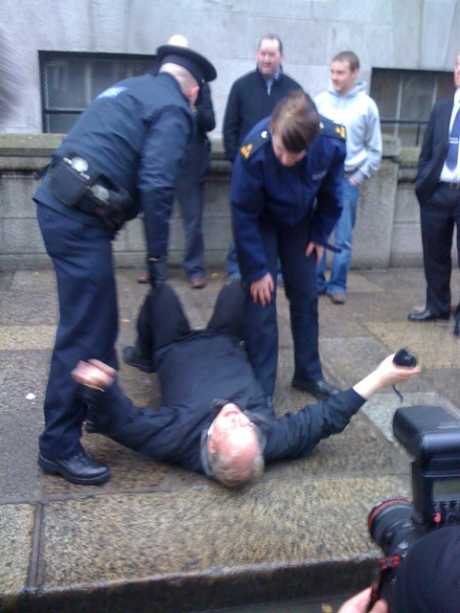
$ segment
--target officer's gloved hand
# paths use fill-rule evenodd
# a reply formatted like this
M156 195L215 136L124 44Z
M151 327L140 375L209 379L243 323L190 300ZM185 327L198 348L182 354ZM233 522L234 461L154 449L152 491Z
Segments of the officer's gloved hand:
M159 287L165 283L167 279L167 263L165 258L161 258L149 257L147 260L147 266L151 285L154 289Z

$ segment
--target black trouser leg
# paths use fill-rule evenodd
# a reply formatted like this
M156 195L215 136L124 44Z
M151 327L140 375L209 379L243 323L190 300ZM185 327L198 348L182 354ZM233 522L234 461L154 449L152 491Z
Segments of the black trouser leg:
M437 315L449 313L451 297L450 291L451 264L451 253L454 224L454 212L459 204L455 204L458 197L457 192L446 187L439 186L430 200L421 206L421 221L424 267L427 285L426 296L426 307Z
M153 355L153 349L154 345L153 332L151 324L151 291L146 296L143 304L139 312L137 323L137 331L136 348L141 356L145 358L151 358Z
M237 337L242 339L246 299L246 295L239 281L234 281L221 289L217 298L212 315L206 328L220 334L225 334Z
M164 284L151 295L151 325L154 350L155 352L164 346L176 341L190 333L190 324L184 312L179 299L176 293L169 285Z

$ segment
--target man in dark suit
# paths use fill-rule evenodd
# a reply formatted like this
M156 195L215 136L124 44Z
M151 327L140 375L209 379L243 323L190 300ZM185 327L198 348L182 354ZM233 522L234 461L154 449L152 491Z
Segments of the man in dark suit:
M384 387L407 380L420 373L420 367L404 367L396 365L391 354L372 372L350 389L344 390L317 404L305 406L298 411L277 416L255 376L241 341L245 314L246 294L240 283L234 282L223 287L217 299L211 319L205 330L192 330L176 293L165 283L147 295L138 321L139 345L147 350L158 374L161 392L160 408L136 408L116 382L116 371L99 360L79 361L73 373L74 380L81 385L79 396L85 404L91 431L101 433L136 451L159 461L169 462L213 478L228 487L239 487L259 477L263 473L264 463L306 457L321 440L342 431L370 396ZM67 476L63 470L56 470L61 476Z
M460 171L459 150L460 128L460 55L457 55L454 71L455 95L451 98L438 101L433 108L425 134L420 156L416 181L416 194L420 204L422 237L425 277L427 285L425 308L421 311L413 311L407 316L410 321L423 322L441 319L449 320L451 307L450 279L452 266L451 259L452 242L454 226L457 226L457 252L460 260ZM455 311L454 336L460 336L460 304Z

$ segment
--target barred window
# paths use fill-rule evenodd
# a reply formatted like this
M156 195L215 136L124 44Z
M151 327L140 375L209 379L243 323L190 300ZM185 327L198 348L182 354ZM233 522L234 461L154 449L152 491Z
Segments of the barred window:
M436 100L453 94L454 90L452 71L445 72L437 71L385 69L377 68L372 70L371 89L370 94L379 107L383 133L391 134L400 138L402 144L411 146L420 144L433 106Z
M65 133L69 131L79 116L97 95L115 83L126 78L146 73L156 67L155 56L123 54L58 52L40 51L39 55L42 101L42 120L44 132Z

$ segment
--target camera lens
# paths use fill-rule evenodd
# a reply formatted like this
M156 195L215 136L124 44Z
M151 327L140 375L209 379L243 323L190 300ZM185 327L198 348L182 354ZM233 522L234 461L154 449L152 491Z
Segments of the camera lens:
M405 498L394 498L382 502L374 507L369 514L368 519L368 526L370 535L372 539L383 551L387 555L394 555L399 547L405 548L412 539L408 538L415 528L411 520L413 507L409 500Z

